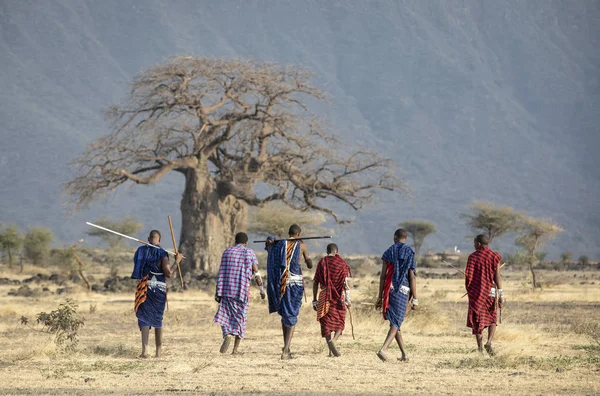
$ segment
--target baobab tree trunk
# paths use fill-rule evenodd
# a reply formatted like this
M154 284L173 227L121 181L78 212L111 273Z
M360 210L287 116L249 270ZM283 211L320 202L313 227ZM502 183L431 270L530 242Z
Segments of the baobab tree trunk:
M222 253L226 248L234 243L235 233L247 230L248 209L246 203L237 199L231 195L220 196L216 183L210 176L207 168L200 167L195 169L187 169L186 174L186 181L185 188L181 203L182 221L181 237L179 250L187 257L182 263L182 271L187 272L198 272L203 271L215 274L218 270Z

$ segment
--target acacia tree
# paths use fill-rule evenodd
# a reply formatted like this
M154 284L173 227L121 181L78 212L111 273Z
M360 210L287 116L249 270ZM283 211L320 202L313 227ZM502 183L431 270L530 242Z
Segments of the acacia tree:
M410 220L399 224L402 228L406 230L412 237L416 255L418 257L420 254L420 249L424 242L424 239L429 235L437 232L435 225L427 221Z
M299 67L242 60L226 60L191 57L176 57L140 73L134 78L127 101L108 110L107 115L113 126L112 132L94 143L75 163L79 168L79 174L65 187L75 197L76 208L88 203L126 183L153 184L171 172L177 172L186 179L181 203L182 221L180 248L187 258L183 261L184 270L201 270L213 272L217 269L220 255L237 231L247 228L248 206L260 206L275 199L296 210L318 210L331 216L338 222L346 222L330 209L332 201L340 201L357 210L370 198L376 189L395 190L402 186L390 171L390 161L368 151L342 151L332 134L327 131L324 122L309 111L308 104L326 101L326 95L310 83L311 73Z
M44 259L49 257L50 250L50 246L54 238L52 231L44 227L32 227L24 237L23 246L23 250L25 257L31 261L34 265L38 266L42 264Z
M536 274L534 270L535 264L538 259L536 256L536 252L545 242L554 238L559 233L563 231L559 226L555 225L552 221L540 219L536 219L531 217L526 216L521 219L521 231L522 235L516 238L515 242L516 244L525 248L529 256L528 261L529 268L532 275L532 287L535 288L540 286L536 280Z
M4 253L8 256L9 267L13 267L13 253L18 252L23 242L23 237L19 230L17 225L8 225L0 234L0 247Z
M495 237L499 237L507 232L518 231L521 220L522 214L516 211L512 208L508 206L499 206L489 202L475 201L469 205L471 213L465 213L460 216L467 219L467 223L472 230L476 232L481 232L488 235L490 245Z

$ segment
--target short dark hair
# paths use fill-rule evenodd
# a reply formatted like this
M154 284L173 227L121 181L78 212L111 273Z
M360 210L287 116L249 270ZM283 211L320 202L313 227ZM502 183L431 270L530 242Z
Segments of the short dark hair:
M235 243L238 244L245 244L248 242L248 238L247 234L243 232L240 232L236 234L235 239Z
M339 250L337 245L333 243L331 243L327 245L327 254L337 253Z
M293 236L297 235L301 233L301 229L299 225L296 224L292 224L294 225L291 225L288 232L289 236Z
M480 234L475 237L475 242L487 246L489 243L489 239L487 235L483 234Z
M152 239L153 237L153 235L158 235L159 241L161 240L161 233L157 230L151 230L150 234L149 235L149 239Z
M394 234L394 236L400 240L405 239L407 238L407 234L406 230L402 229L397 229Z

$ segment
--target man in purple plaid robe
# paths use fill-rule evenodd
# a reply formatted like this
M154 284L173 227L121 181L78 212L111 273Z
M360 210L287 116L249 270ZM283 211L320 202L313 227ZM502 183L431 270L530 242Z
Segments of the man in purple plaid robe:
M258 268L258 261L253 250L247 248L248 238L247 233L239 232L235 238L235 245L226 249L223 253L217 279L215 299L219 304L218 310L214 318L214 322L220 324L222 328L223 338L220 350L221 353L226 353L232 337L236 337L232 354L237 354L240 341L245 336L247 314L249 306L249 295L250 281L253 276L260 289L261 299L266 298L261 277Z

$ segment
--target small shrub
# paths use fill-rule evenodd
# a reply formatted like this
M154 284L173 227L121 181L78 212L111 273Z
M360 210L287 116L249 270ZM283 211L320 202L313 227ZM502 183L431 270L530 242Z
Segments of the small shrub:
M78 331L84 324L84 319L78 316L76 310L78 306L74 301L67 299L64 303L60 304L58 308L50 313L42 312L37 315L37 324L42 326L41 331L54 335L54 341L59 347L63 347L65 350L72 351L76 348L78 341ZM25 325L29 325L29 319L23 315L21 318L21 324Z

